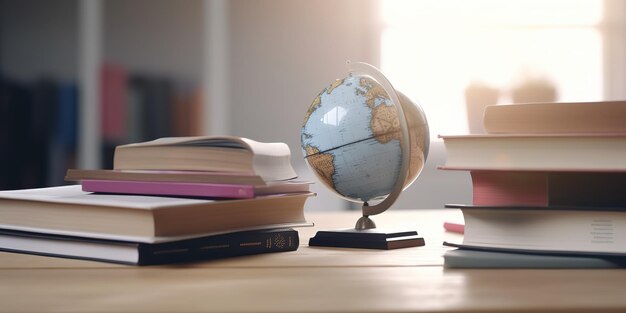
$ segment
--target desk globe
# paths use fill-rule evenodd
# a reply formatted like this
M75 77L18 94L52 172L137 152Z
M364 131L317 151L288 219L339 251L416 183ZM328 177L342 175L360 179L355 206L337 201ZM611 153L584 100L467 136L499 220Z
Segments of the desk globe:
M363 216L358 220L354 229L334 231L319 231L310 241L309 245L344 247L388 249L424 245L424 240L414 231L388 232L377 229L370 216L382 213L390 207L402 191L413 183L423 168L429 149L429 129L425 115L420 107L403 94L395 90L383 74L368 63L348 63L348 76L333 82L316 97L306 113L301 131L301 142L305 160L322 184L344 199L362 204Z

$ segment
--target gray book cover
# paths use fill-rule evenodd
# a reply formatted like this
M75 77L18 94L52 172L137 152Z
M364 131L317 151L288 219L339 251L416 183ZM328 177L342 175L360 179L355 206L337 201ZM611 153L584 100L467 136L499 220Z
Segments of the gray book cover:
M449 268L549 268L553 269L560 268L622 268L626 266L626 258L622 257L594 256L566 255L536 254L531 254L508 252L485 251L466 249L457 249L448 251L444 255L444 267Z

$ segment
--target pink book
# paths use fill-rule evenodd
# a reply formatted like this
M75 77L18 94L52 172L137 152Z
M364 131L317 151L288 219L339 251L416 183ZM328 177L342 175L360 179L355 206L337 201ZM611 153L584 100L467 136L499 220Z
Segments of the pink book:
M124 194L157 195L178 196L209 197L220 198L254 198L255 194L253 185L240 185L224 184L202 183L168 182L138 181L99 180L81 180L82 191L92 192Z
M518 205L541 206L547 206L549 202L548 195L548 175L540 172L477 171L471 171L471 175L473 188L473 205Z
M540 207L561 206L624 207L626 203L626 172L602 172L528 171L479 171L471 170L473 190L473 204L481 206L535 206Z
M101 93L100 102L101 120L101 132L104 139L111 140L118 140L126 137L126 87L126 72L124 68L120 66L111 64L103 64L101 70Z
M464 232L464 224L458 223L448 222L444 222L443 226L446 231L463 234Z

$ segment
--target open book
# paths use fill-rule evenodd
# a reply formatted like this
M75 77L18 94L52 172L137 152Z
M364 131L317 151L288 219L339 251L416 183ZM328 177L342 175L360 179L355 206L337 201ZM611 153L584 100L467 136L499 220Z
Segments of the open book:
M208 171L229 172L260 176L265 181L271 181L292 179L297 176L290 162L290 148L284 143L264 143L245 138L229 136L200 136L198 137L170 137L157 139L152 141L123 145L116 147L114 158L114 170L153 170L196 171Z

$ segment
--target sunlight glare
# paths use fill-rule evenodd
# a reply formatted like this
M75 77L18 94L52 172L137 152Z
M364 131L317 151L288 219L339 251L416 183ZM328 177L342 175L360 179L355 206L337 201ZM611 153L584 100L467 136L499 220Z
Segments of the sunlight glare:
M465 102L465 89L471 82L482 82L499 90L499 103L510 103L510 90L517 84L531 78L545 79L553 83L557 89L558 101L597 101L603 98L602 40L598 25L602 19L602 1L451 1L381 1L383 29L381 36L381 68L398 89L420 103L428 117L433 140L439 134L462 134L468 131L467 112Z

